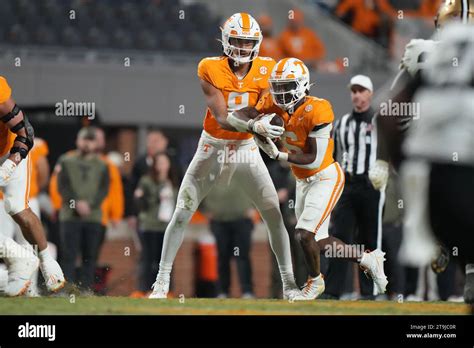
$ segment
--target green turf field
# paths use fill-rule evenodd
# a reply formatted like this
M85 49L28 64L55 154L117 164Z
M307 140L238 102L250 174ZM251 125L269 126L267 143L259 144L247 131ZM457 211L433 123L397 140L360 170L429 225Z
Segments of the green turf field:
M469 310L466 305L459 303L434 302L414 303L403 303L384 301L343 301L321 300L306 302L297 302L291 303L281 300L201 299L184 299L158 300L134 299L123 297L77 297L73 299L67 297L57 298L0 298L0 314L106 314L169 315L275 315L389 315L424 314L458 315L469 314Z

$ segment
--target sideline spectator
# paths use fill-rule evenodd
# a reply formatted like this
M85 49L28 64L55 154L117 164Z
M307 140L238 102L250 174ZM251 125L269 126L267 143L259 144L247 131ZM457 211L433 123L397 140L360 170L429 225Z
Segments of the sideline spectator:
M301 10L296 9L288 19L288 24L285 30L281 33L279 38L282 49L285 56L297 58L301 60L310 68L316 69L318 64L325 56L325 46L315 32L304 24L304 16Z
M176 199L175 184L170 159L166 153L159 153L152 157L152 164L148 174L141 177L134 193L138 214L139 235L142 247L139 265L139 273L138 290L144 295L149 292L154 281L159 268L159 261L161 257L163 241L166 227L171 219L175 207ZM134 297L138 297L136 293Z
M109 185L109 178L107 166L96 153L96 135L95 130L87 127L81 129L78 134L76 144L77 148L74 152L61 156L56 167L58 189L62 198L62 203L59 216L61 243L61 264L66 277L70 283L77 283L83 291L89 292L94 283L95 272L100 248L100 244L103 237L102 214L101 205L108 193ZM80 252L82 259L82 264L80 268L80 277L76 277L76 258Z
M336 15L342 19L343 21L352 26L353 30L372 39L385 47L388 47L392 28L392 17L396 16L397 12L393 8L386 0L342 0L336 9Z
M284 55L281 47L278 38L273 35L273 22L270 16L266 14L262 14L257 20L260 26L263 35L263 39L260 47L259 56L270 57L277 61L283 58Z
M134 165L132 172L132 179L133 189L135 189L141 177L149 172L150 167L152 166L153 160L153 156L159 153L168 151L169 140L161 130L153 129L148 132L146 140L146 153L137 158Z

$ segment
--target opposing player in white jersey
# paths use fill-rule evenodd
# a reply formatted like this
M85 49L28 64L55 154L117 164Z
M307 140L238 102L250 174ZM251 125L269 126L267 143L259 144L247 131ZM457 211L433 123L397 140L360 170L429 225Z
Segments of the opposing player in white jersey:
M438 25L441 18L448 19L446 24L434 37L437 43L427 58L423 68L411 79L405 81L393 99L397 103L413 103L420 107L418 116L404 133L400 132L393 117L381 117L380 125L391 141L386 144L386 153L402 163L401 170L405 199L408 212L404 222L404 238L401 251L404 258L411 260L413 264L425 265L436 252L435 237L446 245L449 251L457 251L466 268L465 301L470 304L474 303L474 227L471 198L474 194L474 155L472 143L474 134L474 0L457 1L445 2L438 15Z
M457 251L461 262L465 266L466 278L464 293L464 301L474 306L474 219L472 199L474 195L474 23L467 25L453 23L445 27L439 36L439 43L420 75L407 89L408 100L420 105L420 118L407 132L405 140L402 145L402 151L406 158L402 168L403 173L409 180L415 164L419 164L426 168L425 182L419 183L426 187L425 195L419 199L427 205L429 226L436 237L446 245L449 251Z
M247 119L242 128L228 120L228 114L235 110L256 105L259 99L268 88L268 77L275 63L272 58L258 57L262 36L258 23L248 13L235 13L224 23L222 31L223 56L202 59L198 67L198 77L208 106L204 122L204 129L195 155L187 170L179 191L176 209L165 233L159 272L150 298L166 298L169 288L171 270L177 251L183 240L185 228L202 200L214 185L226 185L234 179L253 202L260 213L269 231L270 244L278 262L283 284L284 298L290 298L300 293L295 283L292 266L289 239L279 208L279 202L277 194L268 171L260 155L252 133L274 138L280 136L285 130L281 127L270 125L267 119ZM222 204L232 204L232 202L222 202Z
M406 178L406 185L402 185L405 192L404 201L412 207L405 210L404 223L404 237L401 252L402 257L405 262L413 266L422 266L430 259L432 268L437 273L441 272L446 268L449 258L449 252L433 238L427 223L427 206L418 200L425 196L426 186L423 184L428 168L420 163L405 162L404 168L412 167L404 173L409 173L410 179ZM417 123L420 115L398 115L394 117L379 114L377 118L378 134L377 160L369 172L369 178L376 189L383 189L387 183L389 172L389 161L398 167L403 159L401 144L410 126ZM432 53L439 44L439 37L435 34L431 40L414 39L407 46L400 65L400 71L392 84L391 95L396 96L405 92L404 88L417 78L428 62ZM435 25L438 32L442 31L444 26L451 22L470 23L474 22L474 0L444 0L441 4L435 19ZM412 252L408 249L422 245ZM412 110L416 110L416 105L413 105ZM392 99L392 105L396 98Z

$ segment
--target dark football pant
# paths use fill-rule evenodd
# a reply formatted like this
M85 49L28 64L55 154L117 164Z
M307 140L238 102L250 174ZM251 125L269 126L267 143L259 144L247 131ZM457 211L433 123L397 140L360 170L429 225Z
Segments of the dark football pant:
M429 191L429 206L430 220L433 231L437 238L447 246L452 251L454 247L458 250L461 263L474 263L474 211L473 207L474 187L474 167L456 165L436 164L432 164L430 176Z

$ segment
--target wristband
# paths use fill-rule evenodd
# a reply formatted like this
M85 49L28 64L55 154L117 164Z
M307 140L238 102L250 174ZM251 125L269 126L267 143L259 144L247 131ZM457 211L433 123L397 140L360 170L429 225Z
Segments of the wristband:
M278 154L276 159L280 161L284 161L286 162L288 161L288 157L289 157L288 153L284 152L279 152L279 154Z
M255 122L255 119L250 119L247 124L247 130L252 133L253 133L253 126Z

